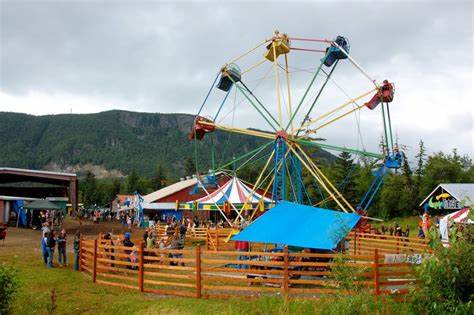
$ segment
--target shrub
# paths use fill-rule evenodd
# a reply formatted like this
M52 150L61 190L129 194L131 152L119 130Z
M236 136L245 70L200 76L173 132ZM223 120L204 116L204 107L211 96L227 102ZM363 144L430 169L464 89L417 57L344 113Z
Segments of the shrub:
M436 242L433 246L433 255L416 268L416 274L419 281L419 289L413 292L412 308L415 313L444 314L472 314L474 310L472 300L474 296L474 278L473 274L474 266L474 245L468 240L464 236L454 233L454 240L451 241L451 246L447 248L443 247L440 242Z
M17 275L17 271L15 269L4 264L0 265L0 314L6 314L9 312L12 301L19 288L19 283Z

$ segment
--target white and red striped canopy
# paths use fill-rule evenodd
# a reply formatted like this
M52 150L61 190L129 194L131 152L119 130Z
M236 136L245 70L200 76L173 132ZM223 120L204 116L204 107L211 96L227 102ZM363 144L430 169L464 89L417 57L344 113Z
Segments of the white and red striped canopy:
M256 204L262 199L262 195L255 192L252 195L252 189L236 177L233 177L221 187L220 186L217 190L195 201L200 204L217 204L219 205L228 202L232 204L244 204L248 198L248 203L252 204ZM270 203L273 201L269 198L263 197L264 203Z
M470 209L466 207L466 208L460 210L447 215L444 217L443 218L443 219L447 219L456 223L471 223L468 218L470 211Z

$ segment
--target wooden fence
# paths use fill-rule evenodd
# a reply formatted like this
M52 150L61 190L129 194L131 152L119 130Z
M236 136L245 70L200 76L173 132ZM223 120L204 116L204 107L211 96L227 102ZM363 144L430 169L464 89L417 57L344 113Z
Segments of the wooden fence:
M346 238L345 251L349 252L354 255L372 254L377 248L380 254L412 254L429 252L428 240L424 239L387 235L381 235L351 231ZM225 251L234 250L234 242L228 239L232 229L207 229L206 239L206 250ZM252 243L252 250L263 250L266 245Z
M409 254L429 252L428 240L419 238L413 238L398 236L363 233L353 231L347 236L348 248L345 249L348 250L353 254L363 254L372 253L376 248L382 254Z
M192 229L188 229L186 232L186 238L190 240L206 240L209 228L205 227L197 227ZM153 228L156 234L159 238L167 236L166 231L166 226L161 224L159 225L155 225Z
M350 294L354 292L335 281L331 276L337 266L348 266L354 273L353 280L361 289L375 296L384 295L403 294L408 292L408 286L415 283L411 265L407 263L385 263L385 256L376 249L370 254L344 254L288 253L287 249L280 253L254 251L248 252L206 250L199 247L180 250L158 249L145 249L142 241L134 247L127 247L112 244L110 240L90 240L82 239L80 243L80 270L90 275L94 283L138 290L143 292L200 298L217 297L252 297L264 295L281 295L287 297L301 297L314 298L334 294Z

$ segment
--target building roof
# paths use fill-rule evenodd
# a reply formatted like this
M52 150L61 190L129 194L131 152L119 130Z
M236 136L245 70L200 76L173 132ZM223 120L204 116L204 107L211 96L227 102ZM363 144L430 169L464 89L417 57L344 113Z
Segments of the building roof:
M420 204L421 207L440 186L441 188L449 193L453 197L459 201L464 201L466 206L474 205L474 183L440 183Z
M232 240L285 245L326 250L333 250L337 245L353 228L359 220L360 216L354 213L347 213L298 204L285 201L281 201L273 208L266 212L238 234L231 238Z
M195 177L180 181L170 185L142 197L146 203L152 203L178 192L184 189L189 188L197 184L199 180ZM217 176L223 174L223 172L217 172L215 175Z
M185 180L184 180L170 185L151 193L142 197L146 203L151 203L168 196L182 190L190 187L197 184L197 178L193 178Z
M10 196L0 195L0 200L16 201L18 200L31 201L39 199L37 198L24 197L16 196Z
M68 180L72 177L76 178L77 176L76 174L72 173L55 172L49 171L38 170L24 169L16 168L4 167L0 167L0 173L6 174L23 175L35 177L40 177L44 176L44 177L60 179L63 178Z
M46 200L42 199L44 200L36 200L27 205L26 205L23 207L29 209L48 210L58 210L62 209L62 207L50 201Z

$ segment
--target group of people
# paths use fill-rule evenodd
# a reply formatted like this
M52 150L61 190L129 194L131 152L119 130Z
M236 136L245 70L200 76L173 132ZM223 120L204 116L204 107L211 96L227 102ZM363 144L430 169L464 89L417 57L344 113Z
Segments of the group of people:
M57 235L53 227L50 223L47 222L43 224L42 231L41 244L41 248L43 259L45 266L51 268L55 268L54 257L57 247L57 260L59 267L68 266L67 251L67 233L65 229L62 229ZM78 270L79 266L79 246L81 234L77 231L74 238L75 265L75 269Z
M112 211L108 208L102 209L92 208L90 209L80 208L77 213L77 216L81 219L85 219L90 220L95 223L104 222L109 222L113 219L113 215Z

